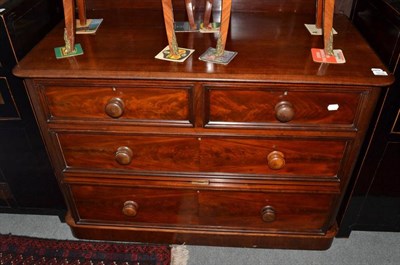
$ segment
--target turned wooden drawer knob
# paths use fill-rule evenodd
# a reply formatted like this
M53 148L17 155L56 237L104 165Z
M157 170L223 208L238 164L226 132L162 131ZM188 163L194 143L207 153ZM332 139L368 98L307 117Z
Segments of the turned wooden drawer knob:
M285 165L285 158L283 153L279 151L274 151L270 153L269 153L267 157L268 162L268 166L270 169L277 170L282 169Z
M122 99L118 98L113 98L109 100L105 107L105 111L107 115L113 118L119 118L124 113L124 109L125 105Z
M133 217L137 215L137 212L139 207L137 203L133 201L126 201L124 204L122 211L124 215L128 216Z
M271 206L265 206L261 211L261 216L263 221L266 222L271 222L275 221L276 217L275 209Z
M128 147L124 146L122 146L118 148L115 154L115 161L121 165L128 165L131 163L133 155L133 151Z
M278 120L281 122L288 122L292 120L294 116L295 113L294 112L293 106L290 102L286 101L281 101L275 105L275 112L277 120Z

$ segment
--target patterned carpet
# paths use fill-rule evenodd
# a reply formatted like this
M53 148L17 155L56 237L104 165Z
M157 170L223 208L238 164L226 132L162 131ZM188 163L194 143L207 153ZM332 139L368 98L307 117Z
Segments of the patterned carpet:
M65 240L43 239L23 236L5 235L0 235L0 264L49 264L56 265L60 264L99 265L169 265L171 260L171 247L164 245L148 245L104 242L79 241Z

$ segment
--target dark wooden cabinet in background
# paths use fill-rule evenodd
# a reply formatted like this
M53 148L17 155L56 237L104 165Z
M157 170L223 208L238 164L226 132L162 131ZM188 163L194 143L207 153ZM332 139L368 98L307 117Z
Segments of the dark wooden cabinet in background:
M12 69L45 35L62 17L62 8L61 1L49 0L14 0L12 1L1 1L0 22L0 212L37 213L51 213L60 214L65 207L61 193L57 184L39 131L36 122L22 79L15 77L12 73Z
M341 223L340 236L348 236L352 230L391 231L400 231L400 64L400 0L357 0L355 3L352 18L353 23L388 67L391 72L395 74L396 82L382 96L375 113L375 122L371 124L369 133L353 175L354 187L347 195L350 199L348 206L344 204L341 211L345 213Z

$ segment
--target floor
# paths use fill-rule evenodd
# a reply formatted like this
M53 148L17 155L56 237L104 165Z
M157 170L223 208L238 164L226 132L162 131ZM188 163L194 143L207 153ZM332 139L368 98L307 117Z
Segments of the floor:
M311 265L315 264L322 265L385 265L400 264L400 233L378 232L353 231L348 239L340 238L335 239L331 248L325 251L278 250L274 249L258 249L196 246L187 246L189 253L189 260L188 265L264 265L300 265L304 264ZM61 222L57 216L35 215L0 214L0 233L4 234L11 233L17 235L24 235L36 237L62 239L75 239L72 235L67 225Z

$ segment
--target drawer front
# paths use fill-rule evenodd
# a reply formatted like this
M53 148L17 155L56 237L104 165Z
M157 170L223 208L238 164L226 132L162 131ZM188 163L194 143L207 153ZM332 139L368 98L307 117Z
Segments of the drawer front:
M361 102L361 94L359 91L353 92L337 92L302 90L266 89L265 90L244 88L227 89L216 86L214 87L206 87L206 126L239 127L263 127L274 125L294 125L321 128L321 126L331 126L348 128L352 128L356 127L356 120Z
M138 85L134 87L128 85L124 85L115 86L107 85L92 87L89 84L80 86L76 85L72 86L67 86L55 84L47 84L43 85L49 120L70 120L83 119L90 122L95 121L109 122L113 121L124 122L144 123L188 126L192 124L191 99L192 92L191 86L169 87L156 84L152 85Z
M153 171L198 171L199 167L199 141L191 137L161 137L122 135L94 134L69 134L59 133L58 138L61 145L67 167L74 168L122 169L126 170Z
M190 189L143 188L127 187L117 187L94 185L86 185L70 184L69 188L74 200L78 223L94 223L130 225L143 225L201 227L248 230L260 230L300 232L314 232L323 230L327 227L329 220L329 214L333 207L336 196L331 194L309 194L227 191L198 190Z
M295 178L309 177L318 178L336 178L346 146L346 141L332 140L271 139L192 137L149 136L70 133L59 133L58 138L65 158L66 166L70 168L86 168L121 169L143 171L176 171L216 173L270 175Z
M346 147L346 141L334 140L315 140L293 139L246 139L224 138L220 139L214 138L203 138L201 146L201 166L203 171L210 172L221 172L247 174L251 174L272 175L276 177L287 177L300 179L304 177L336 179Z

